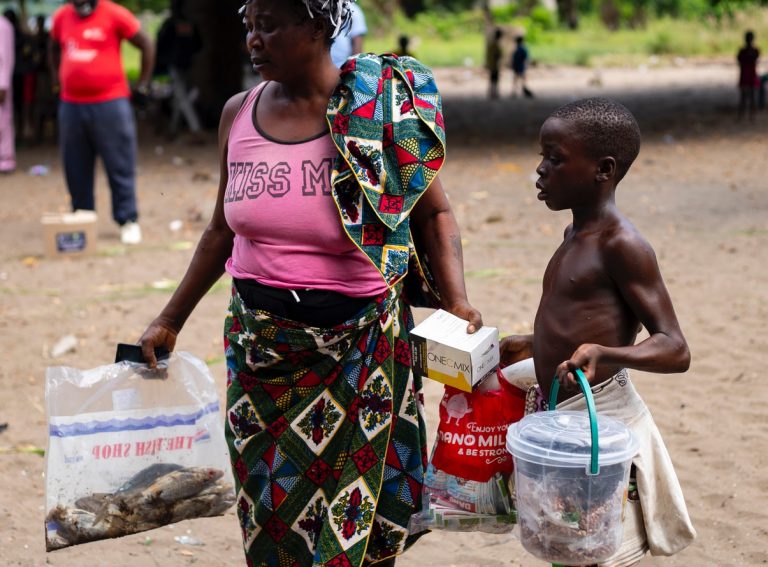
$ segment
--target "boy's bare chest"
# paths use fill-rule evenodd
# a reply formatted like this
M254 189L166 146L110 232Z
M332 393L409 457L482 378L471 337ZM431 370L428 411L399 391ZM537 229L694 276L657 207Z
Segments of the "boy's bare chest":
M598 244L594 241L579 242L565 241L557 250L550 261L545 272L543 284L543 298L553 297L576 300L582 300L603 295L607 292L615 291L613 283L605 270Z

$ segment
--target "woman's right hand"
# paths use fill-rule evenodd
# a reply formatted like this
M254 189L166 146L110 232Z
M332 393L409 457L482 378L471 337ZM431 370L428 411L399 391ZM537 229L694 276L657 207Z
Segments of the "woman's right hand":
M533 356L532 346L533 342L533 335L513 335L502 338L500 342L500 365L502 368Z
M158 318L153 321L144 332L139 340L144 358L150 368L156 368L157 362L154 350L158 347L165 347L170 353L174 349L178 333L176 329L166 322Z

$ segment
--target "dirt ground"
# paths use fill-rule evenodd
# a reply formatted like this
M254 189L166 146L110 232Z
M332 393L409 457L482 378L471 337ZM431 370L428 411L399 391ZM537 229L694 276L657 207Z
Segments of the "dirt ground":
M761 370L768 347L765 330L768 314L768 185L765 174L768 111L761 112L755 124L735 123L735 70L728 65L687 62L679 67L595 71L565 68L534 68L529 79L535 100L505 98L487 106L483 100L486 86L483 76L474 70L437 70L444 98L450 157L441 177L462 225L469 297L483 313L485 322L509 333L530 331L545 266L569 220L568 213L552 213L536 200L532 177L537 160L536 134L542 121L558 104L593 93L616 97L636 113L645 137L640 157L618 190L618 203L654 246L694 358L686 375L634 374L634 382L653 412L676 465L699 536L694 545L672 558L646 558L645 566L765 565L768 555L768 422L765 418L768 392ZM68 199L56 147L46 146L21 150L17 174L0 178L0 316L0 422L9 426L0 436L0 555L5 565L122 566L244 565L235 512L216 518L186 522L118 540L99 542L47 554L44 550L44 459L23 449L46 446L44 375L47 366L62 365L89 368L110 362L117 342L134 342L169 297L169 289L182 275L214 201L218 172L213 141L202 147L164 141L143 125L138 181L144 243L125 249L109 216L109 198L102 172L98 179L98 254L86 259L45 259L40 214L68 209ZM540 565L512 537L435 532L425 537L397 563L402 567L437 565L500 567ZM226 284L206 295L181 334L177 348L207 360L223 394L225 377L220 332L227 299ZM434 433L441 386L427 384L428 428ZM60 338L71 333L78 339L76 350L53 360L49 351ZM173 537L190 533L205 544L197 547L180 545ZM48 176L30 176L29 168L42 163L51 168ZM171 230L172 221L181 221L181 229ZM510 90L505 76L501 92ZM419 320L430 312L418 310Z

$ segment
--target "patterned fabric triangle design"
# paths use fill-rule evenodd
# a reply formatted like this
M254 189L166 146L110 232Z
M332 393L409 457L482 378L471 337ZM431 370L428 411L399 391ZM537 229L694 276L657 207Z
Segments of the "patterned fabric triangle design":
M332 137L339 151L332 175L333 195L341 212L342 223L351 240L368 256L390 286L403 279L408 270L410 254L412 250L409 217L413 208L437 175L445 160L445 140L440 97L430 70L413 58L382 55L362 54L348 61L342 69L341 80L329 102L327 115ZM372 234L381 234L382 238L365 238Z
M354 115L370 120L374 120L375 118L377 107L377 103L376 99L370 99L369 101L357 107L353 112Z

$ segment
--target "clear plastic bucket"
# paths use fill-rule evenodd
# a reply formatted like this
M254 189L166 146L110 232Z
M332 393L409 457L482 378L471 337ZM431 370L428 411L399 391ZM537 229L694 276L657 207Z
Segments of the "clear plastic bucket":
M540 559L563 565L579 565L599 563L611 557L621 546L623 508L626 500L631 462L640 447L633 433L621 422L612 418L596 416L589 388L585 379L581 389L589 393L587 402L591 412L554 411L531 414L509 427L507 434L507 449L513 455L516 504L521 541L526 550Z

